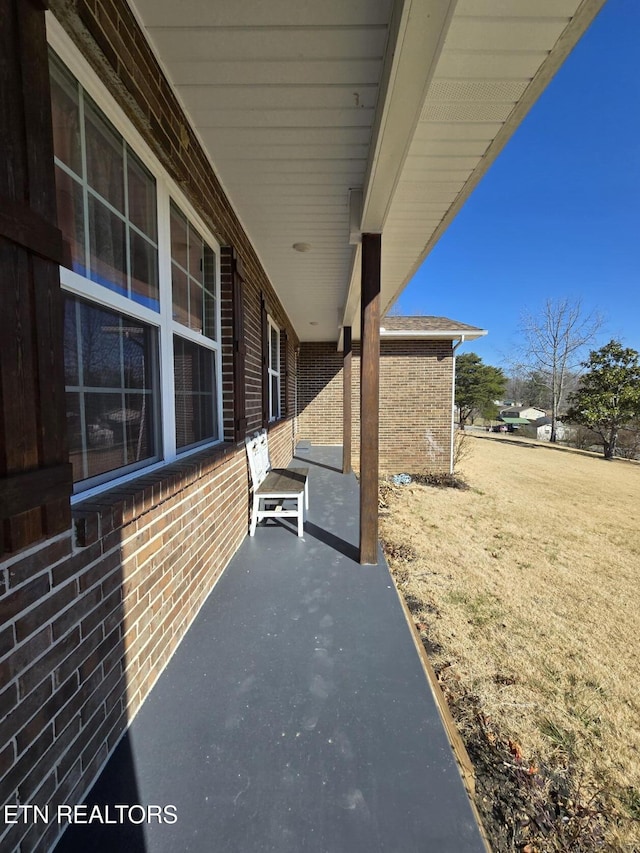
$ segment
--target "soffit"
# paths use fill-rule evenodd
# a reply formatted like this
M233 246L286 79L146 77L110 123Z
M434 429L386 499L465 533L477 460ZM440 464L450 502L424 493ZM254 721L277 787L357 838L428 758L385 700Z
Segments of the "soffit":
M301 340L337 340L342 324L351 325L357 339L359 322L359 253L350 243L349 188L364 188L363 230L383 231L382 308L386 309L401 291L605 0L386 0L241 0L216 0L215 4L192 0L135 0L135 11L195 129ZM300 255L291 248L294 243L310 243L311 251Z
M241 0L217 0L208 4L197 0L134 0L135 10L163 68L208 154L216 172L301 340L337 340L355 251L349 243L349 187L363 187L393 4L392 0ZM302 254L291 249L294 243L310 244L312 250Z

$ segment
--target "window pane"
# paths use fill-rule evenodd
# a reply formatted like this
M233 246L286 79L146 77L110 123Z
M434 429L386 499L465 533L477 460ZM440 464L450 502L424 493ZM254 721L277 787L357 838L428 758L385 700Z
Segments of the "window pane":
M84 470L83 435L80 411L80 394L77 392L67 392L66 397L66 416L67 438L69 449L69 460L72 465L74 482L84 479ZM65 332L65 353L66 351L66 334Z
M144 238L131 229L130 238L131 287L132 291L131 296L135 301L155 311L159 311L159 294L157 256L157 249Z
M172 260L181 265L186 271L188 268L187 239L187 224L186 220L173 204L171 204L171 252Z
M159 312L158 250L157 245L157 195L155 179L92 100L51 51L52 111L55 128L55 155L65 166L56 165L56 183L59 226L70 249L70 261L66 261L75 272L149 308ZM183 231L183 262L187 264L187 233L185 224ZM84 147L80 131L84 125ZM73 175L68 174L67 167L74 171Z
M155 180L127 145L129 220L155 242L157 241L156 215L156 189Z
M189 266L188 271L191 276L201 283L203 282L203 251L204 245L202 239L190 224L189 226Z
M152 414L151 399L149 395L142 393L138 394L125 394L125 430L127 463L132 464L140 461L152 455L153 451Z
M89 195L90 265L91 269L89 278L123 295L128 297L126 267L126 259L125 226L124 222L96 199Z
M217 283L216 256L214 252L204 241L186 218L172 202L171 207L171 226L172 260L187 272L186 276L180 274L176 266L172 267L173 289L173 319L205 335L213 340L217 340L217 305L216 301Z
M190 308L189 327L202 333L203 329L203 294L202 287L197 283L190 279Z
M125 443L124 439L122 397L121 393L83 393L86 425L86 455L87 477L92 477L122 467L125 463Z
M67 297L65 307L65 371L67 378L67 416L71 456L75 481L96 476L158 455L155 433L156 406L158 398L156 383L157 370L156 337L154 330L139 321L127 318L109 310L97 308L83 301Z
M216 257L214 251L205 244L204 245L204 254L203 258L204 264L204 284L205 288L213 292L215 291L216 277Z
M55 156L81 176L82 172L80 125L78 98L78 85L74 78L55 60L51 61L51 79L52 117Z
M271 384L271 416L275 418L279 417L280 410L279 393L279 381L277 376L271 376L270 380Z
M188 299L188 280L186 274L174 264L172 264L172 283L173 305L173 320L187 326L189 322Z
M64 360L65 382L65 386L77 386L79 381L77 337L76 314L76 309L77 303L71 299L66 299L64 309Z
M180 448L206 440L218 439L216 419L214 415L216 399L215 374L215 353L176 336L174 342L175 397L176 419L176 445Z
M153 344L151 336L147 332L143 324L131 319L122 318L122 346L123 380L124 387L128 389L139 389L146 391L152 389L153 378L152 374L153 356Z
M121 329L121 321L118 315L108 310L95 308L84 302L80 302L80 325L78 331L80 338L80 375L79 384L86 387L101 388L119 388L121 384L121 353L120 349Z
M270 326L270 366L272 370L279 371L279 334L277 330Z
M112 127L89 97L85 94L85 123L87 170L87 178L89 185L120 211L124 212L123 140Z
M217 333L216 324L217 320L216 313L216 302L214 294L205 290L203 293L204 303L204 310L203 331L206 336L214 340L217 340Z
M205 289L204 300L204 305L203 330L205 335L215 340L217 339L215 294L216 290L216 257L214 252L205 243L204 248L204 285Z
M62 231L64 240L69 244L71 256L71 269L85 276L86 272L84 236L84 203L82 186L56 165L55 170L58 225Z

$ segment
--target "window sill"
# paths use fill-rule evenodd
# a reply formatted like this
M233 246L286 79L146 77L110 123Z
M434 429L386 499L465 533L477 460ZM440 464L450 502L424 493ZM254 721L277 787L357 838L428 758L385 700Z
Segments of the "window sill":
M130 523L154 507L169 499L201 478L213 472L238 452L238 448L232 443L224 443L168 464L150 473L143 474L129 481L76 504L71 508L77 546L82 548L93 544L109 534Z

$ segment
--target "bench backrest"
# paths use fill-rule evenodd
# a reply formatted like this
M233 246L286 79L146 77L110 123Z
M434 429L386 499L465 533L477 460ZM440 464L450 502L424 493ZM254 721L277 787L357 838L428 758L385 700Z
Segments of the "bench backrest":
M267 431L263 429L251 438L247 437L245 441L249 467L253 487L258 488L262 483L271 469L268 447Z

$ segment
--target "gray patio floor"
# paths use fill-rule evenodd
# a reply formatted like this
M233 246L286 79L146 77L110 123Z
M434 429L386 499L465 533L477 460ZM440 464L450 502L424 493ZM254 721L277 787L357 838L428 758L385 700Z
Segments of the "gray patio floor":
M354 477L340 474L340 448L299 449L294 464L309 464L311 508L303 540L285 520L259 526L254 539L245 539L98 781L87 803L176 805L178 821L173 824L76 825L66 832L56 850L234 853L426 853L465 853L485 850L458 768L382 553L378 567L358 565L358 489Z

